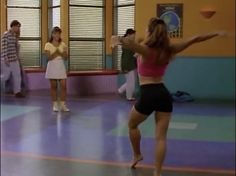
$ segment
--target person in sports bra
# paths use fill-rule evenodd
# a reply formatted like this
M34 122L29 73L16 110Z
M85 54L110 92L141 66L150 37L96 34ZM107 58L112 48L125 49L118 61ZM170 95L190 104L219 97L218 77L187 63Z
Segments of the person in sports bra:
M151 113L155 112L156 138L155 169L154 176L161 176L162 166L165 158L167 143L166 144L167 132L173 107L172 102L172 98L168 90L163 83L163 77L170 62L176 54L184 50L193 44L205 41L217 36L226 34L223 32L214 32L203 35L199 35L178 43L171 44L168 35L167 26L163 20L158 18L151 18L148 25L145 40L140 44L132 41L125 37L113 36L112 40L116 45L121 44L125 48L132 50L138 54L137 61L137 69L139 77L140 91L140 96L131 110L129 115L130 117L128 124L129 130L129 135L133 151L133 161L131 167L135 168L136 164L143 159L140 148L141 135L138 127Z

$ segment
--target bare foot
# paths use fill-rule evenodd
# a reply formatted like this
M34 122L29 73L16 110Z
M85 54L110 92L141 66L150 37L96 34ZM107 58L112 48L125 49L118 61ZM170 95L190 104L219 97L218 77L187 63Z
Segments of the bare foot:
M131 168L133 168L134 170L135 166L139 163L138 162L143 160L143 159L142 155L140 155L135 157L134 156L133 164L132 162Z

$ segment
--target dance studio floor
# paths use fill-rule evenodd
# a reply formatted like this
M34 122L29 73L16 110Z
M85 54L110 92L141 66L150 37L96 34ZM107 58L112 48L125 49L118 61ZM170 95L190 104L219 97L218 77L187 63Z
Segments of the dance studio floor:
M143 135L142 144L142 151L145 159L139 164L136 170L129 169L129 165L132 158L131 150L128 137L127 120L127 115L132 105L132 102L128 102L116 95L106 95L86 97L68 97L68 105L71 109L71 113L56 113L51 111L51 106L49 93L44 91L31 92L25 99L16 99L9 95L1 97L1 175L4 176L152 176L154 159L154 122L153 115L140 127ZM233 103L193 102L195 103L174 104L174 111L168 135L168 151L164 167L163 176L221 176L235 175L235 108Z

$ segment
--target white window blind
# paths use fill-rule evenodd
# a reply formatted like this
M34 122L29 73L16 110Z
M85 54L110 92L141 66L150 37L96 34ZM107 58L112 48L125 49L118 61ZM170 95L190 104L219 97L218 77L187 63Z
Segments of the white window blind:
M114 32L115 35L123 36L128 28L133 28L134 30L134 25L135 7L135 0L115 0L114 3L114 14L113 18ZM117 48L113 50L113 57L115 60L114 59L116 69L121 70L121 48L119 45Z
M71 41L70 44L70 70L76 71L79 70L92 70L101 69L103 66L103 42L97 41Z
M35 67L33 66L39 67L41 64L40 60L41 56L40 47L41 39L40 22L41 24L40 18L41 20L40 11L40 0L8 0L7 3L7 20L9 28L12 20L18 20L21 24L21 34L19 44L20 42L20 53L21 59L23 66L28 67Z
M70 10L69 16L70 28L70 42L69 46L70 50L70 56L69 69L73 71L84 70L98 70L104 68L104 53L105 49L104 44L104 4L103 0L92 0L94 1L86 0L70 0L70 6L69 10Z
M40 9L36 9L18 8L8 8L7 14L8 16L8 25L10 28L10 24L12 20L18 20L21 24L21 36L19 37L39 37L40 35L40 30L39 26L40 22Z
M52 0L52 6L59 6L60 4L60 0Z
M70 7L70 37L89 38L102 38L103 36L103 8L85 7Z
M128 5L133 4L131 5L135 4L135 0L117 0L117 5Z
M70 4L73 5L78 5L93 6L103 6L104 4L103 0L70 0Z
M52 27L58 26L59 28L60 26L60 7L54 7L56 8L52 8Z
M40 0L7 0L7 6L11 6L24 7L40 7Z
M23 60L23 65L26 67L36 66L40 66L39 57L40 50L41 44L41 42L39 41L22 40L21 40L19 41L20 45L20 50L21 50L20 54L20 58L24 59Z
M126 29L131 28L135 29L134 28L134 6L126 6L124 7L118 7L117 14L118 12L118 17L117 21L118 25L117 24L118 28L117 30L118 34L119 35L124 35L126 31Z
M49 5L48 14L48 20L49 32L49 36L50 38L52 28L56 26L60 27L60 12L61 14L60 9L61 11L60 6L60 0L48 0L48 7Z

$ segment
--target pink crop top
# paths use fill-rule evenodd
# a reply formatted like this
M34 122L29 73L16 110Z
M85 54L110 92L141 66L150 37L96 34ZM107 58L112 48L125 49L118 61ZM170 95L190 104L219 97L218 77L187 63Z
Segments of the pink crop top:
M138 72L141 76L152 77L162 77L165 73L166 67L167 69L168 64L162 65L158 65L154 62L156 62L156 54L157 54L155 50L151 49L150 48L150 53L148 57L144 60L141 55L138 56L137 61L137 66Z

